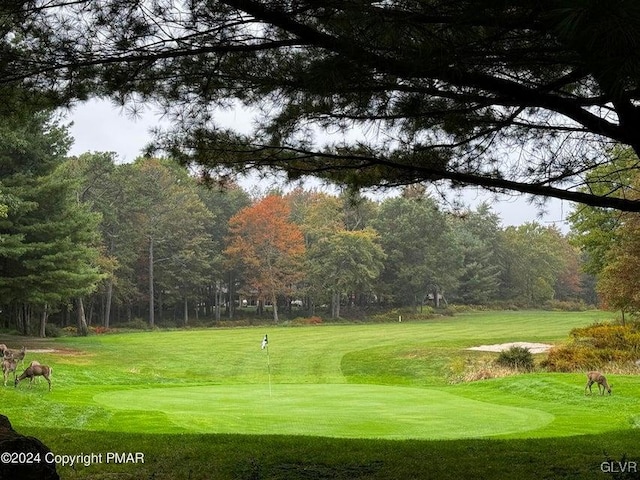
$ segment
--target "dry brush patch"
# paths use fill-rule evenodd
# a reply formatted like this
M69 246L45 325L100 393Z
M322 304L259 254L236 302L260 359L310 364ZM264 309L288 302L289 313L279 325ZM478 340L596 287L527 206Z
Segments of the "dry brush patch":
M450 368L450 372L448 380L450 384L464 383L516 375L518 372L510 368L497 365L494 358L473 358L467 357L455 359L452 363Z
M542 366L549 371L562 372L568 372L603 369L613 373L630 374L637 374L640 370L640 324L636 323L621 325L613 323L597 323L586 327L571 330L569 340L564 344L555 347L550 350L546 359L542 362Z
M476 353L469 356L455 358L451 363L448 381L452 384L499 378L530 372L536 369L534 356L548 351L553 345L548 344L528 342L509 342L499 344L483 345L468 348L467 351ZM508 352L512 352L520 361L525 355L529 357L526 362L520 363L518 361L512 362ZM506 358L501 358L502 354Z

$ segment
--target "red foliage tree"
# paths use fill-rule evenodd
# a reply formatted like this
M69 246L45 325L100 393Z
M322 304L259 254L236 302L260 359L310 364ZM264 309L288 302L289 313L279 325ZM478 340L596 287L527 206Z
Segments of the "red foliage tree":
M281 196L270 195L238 212L229 222L229 234L225 253L228 259L243 270L248 284L257 291L259 301L270 300L273 305L274 322L278 322L278 313L277 302L278 296L288 294L292 286L303 277L302 263L305 251L303 234L299 227L290 220L291 209Z

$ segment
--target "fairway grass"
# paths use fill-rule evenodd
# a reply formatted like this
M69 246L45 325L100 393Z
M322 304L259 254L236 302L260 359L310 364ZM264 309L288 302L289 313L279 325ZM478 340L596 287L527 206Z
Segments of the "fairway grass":
M517 467L507 449L510 441L529 462L540 458L538 453L523 453L531 445L550 455L554 444L574 450L568 458L555 460L570 472L572 467L595 471L604 454L640 456L626 447L638 436L635 429L640 423L640 384L635 376L612 375L613 396L584 396L585 374L554 374L539 372L455 385L449 381L453 366L475 359L490 359L497 355L466 350L481 344L521 341L555 343L565 340L571 328L609 319L603 312L487 312L403 323L293 327L286 326L158 331L38 340L29 345L26 361L36 360L54 366L52 393L43 385L0 388L1 413L8 416L17 431L35 433L56 452L71 454L90 449L136 448L163 462L147 470L132 465L116 471L144 472L127 478L361 478L400 479L424 465L418 454L420 449L451 457L440 461L464 465L463 452L471 453L499 469ZM206 462L204 452L220 465L215 476L199 476L179 462ZM75 470L69 478L88 477L112 471L105 466ZM229 440L238 455L222 461L218 448ZM308 465L311 455L317 472L307 476L297 471L299 465ZM287 454L270 452L267 442L280 443ZM259 348L263 334L269 333L269 351ZM576 445L588 445L590 449L586 461ZM181 439L168 454L163 443ZM162 476L171 468L189 475ZM4 337L0 341L13 346L21 340ZM325 449L353 449L352 455L329 451ZM489 458L494 447L503 453L501 458ZM451 478L438 469L442 475L423 478ZM584 437L584 444L570 442ZM481 478L505 478L486 474ZM620 433L620 442L610 440Z

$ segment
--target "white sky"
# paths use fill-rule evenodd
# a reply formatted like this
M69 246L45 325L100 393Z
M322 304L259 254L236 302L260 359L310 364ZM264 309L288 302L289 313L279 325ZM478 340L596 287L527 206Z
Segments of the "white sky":
M77 155L87 152L115 152L119 162L130 162L139 156L144 148L151 139L150 129L157 126L166 120L150 111L143 112L138 118L133 118L121 109L106 101L93 101L77 106L66 118L73 122L70 132L75 141L71 149L70 155ZM489 201L494 211L501 217L503 226L520 225L527 222L536 221L544 225L554 224L564 232L569 231L565 220L572 208L572 203L549 198L542 210L530 202L528 196L520 195L497 200L479 188L468 188L464 194L465 203L473 205L482 201ZM247 121L245 116L241 113L230 111L224 113L219 121L224 122L227 127L242 128L241 123Z

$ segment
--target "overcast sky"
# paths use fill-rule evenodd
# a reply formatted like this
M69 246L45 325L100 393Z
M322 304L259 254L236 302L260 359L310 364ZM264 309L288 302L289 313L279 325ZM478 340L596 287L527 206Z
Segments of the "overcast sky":
M150 129L161 123L164 119L151 111L144 112L139 118L133 119L121 109L113 106L108 102L97 102L93 101L75 108L66 118L74 123L69 130L75 141L70 153L76 155L87 152L115 152L119 162L130 162L137 158L151 138ZM501 217L503 226L520 225L527 222L536 221L544 225L554 224L564 232L568 230L566 219L572 208L572 203L553 199L548 201L541 212L540 208L534 205L523 195L506 198L502 198L498 201L481 189L469 188L464 195L465 201L473 205L482 201L489 201L494 211ZM236 128L240 122L247 122L242 113L225 112L223 120L226 126Z

